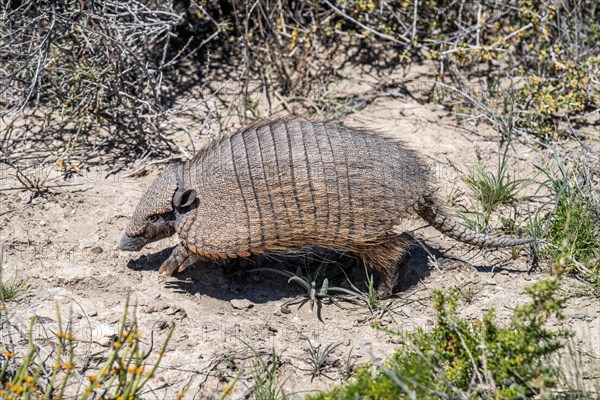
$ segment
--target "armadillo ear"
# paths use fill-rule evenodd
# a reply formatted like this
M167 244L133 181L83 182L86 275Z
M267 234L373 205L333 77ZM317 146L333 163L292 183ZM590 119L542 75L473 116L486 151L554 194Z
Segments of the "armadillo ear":
M173 205L177 208L183 208L188 207L192 205L196 198L196 191L192 189L184 190L178 189L173 198Z

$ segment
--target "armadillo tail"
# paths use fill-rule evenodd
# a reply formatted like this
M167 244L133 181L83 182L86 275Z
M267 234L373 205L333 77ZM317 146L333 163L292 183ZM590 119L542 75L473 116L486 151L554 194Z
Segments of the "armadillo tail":
M526 244L533 241L532 237L523 238L497 237L475 232L464 226L449 216L437 205L433 199L425 199L425 202L421 203L417 209L417 214L437 230L446 235L458 241L480 247L508 247Z

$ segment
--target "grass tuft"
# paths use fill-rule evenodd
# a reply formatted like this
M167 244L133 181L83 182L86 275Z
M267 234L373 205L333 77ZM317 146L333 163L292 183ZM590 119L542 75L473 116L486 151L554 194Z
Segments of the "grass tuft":
M7 301L15 298L28 288L28 280L24 279L20 279L15 276L9 280L5 280L1 273L0 276L0 301Z
M600 201L592 186L591 176L584 163L579 164L570 170L558 162L558 173L552 174L545 170L548 179L545 183L555 195L554 210L546 216L545 222L547 227L545 237L549 245L542 253L546 257L554 262L554 268L572 273L590 283L596 296L600 296Z
M274 348L268 361L263 360L257 353L254 357L252 373L254 381L254 386L252 389L252 395L255 400L272 400L285 399L286 395L283 386L285 381L282 382L278 375L279 361Z
M468 187L475 202L475 211L466 210L460 213L461 217L470 228L479 232L484 231L488 228L494 211L501 205L512 205L522 199L520 192L528 186L535 182L531 179L512 179L509 169L511 159L508 154L512 135L508 133L505 141L500 143L497 166L495 171L490 170L480 159L474 166L467 167L466 171L460 169L455 165L451 165ZM514 229L514 220L508 223L504 220L504 226L511 225Z

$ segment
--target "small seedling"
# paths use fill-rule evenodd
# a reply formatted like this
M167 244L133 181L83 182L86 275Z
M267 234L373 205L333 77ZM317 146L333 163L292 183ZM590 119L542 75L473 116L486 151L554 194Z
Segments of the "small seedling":
M480 293L482 289L474 282L467 282L459 287L460 297L468 304L472 304L476 296Z
M367 287L366 291L359 288L346 277L346 278L352 289L343 289L343 293L347 294L351 299L367 306L368 309L373 313L377 310L381 309L385 303L390 303L377 299L377 290L375 286L375 279L373 274L369 273L365 266L366 283Z
M284 388L287 378L282 380L279 376L279 370L281 363L273 347L269 358L266 362L258 352L251 345L246 344L253 353L252 362L252 371L253 385L250 391L251 398L257 400L281 400L287 398Z
M323 375L327 377L324 373L328 368L335 364L338 360L332 360L331 356L334 350L342 344L340 343L330 343L322 349L322 344L314 346L308 337L307 340L309 346L307 351L309 355L304 361L311 367L312 378Z
M234 355L227 354L224 358L225 363L227 367L228 368L232 370L236 370L237 368L235 357Z
M352 353L353 348L350 348L346 359L343 366L342 373L344 379L349 379L352 375L356 369L356 363L354 357Z
M320 263L318 267L313 271L308 267L306 260L304 265L305 274L302 274L302 269L299 267L295 273L289 271L270 268L256 268L248 272L259 271L263 271L276 273L284 276L288 278L288 283L294 282L306 290L304 299L300 301L300 307L309 301L312 310L315 304L317 304L317 310L319 318L322 305L322 300L326 299L339 306L333 294L340 293L355 295L353 292L343 288L329 286L329 281L327 277L321 278L323 269L327 263Z
M346 289L340 288L340 291L347 295L346 299L367 307L372 315L377 311L381 311L381 316L393 306L394 302L391 300L380 300L377 296L377 292L374 275L368 271L365 264L366 290L362 290L349 280L349 279L346 275L346 278L352 289Z

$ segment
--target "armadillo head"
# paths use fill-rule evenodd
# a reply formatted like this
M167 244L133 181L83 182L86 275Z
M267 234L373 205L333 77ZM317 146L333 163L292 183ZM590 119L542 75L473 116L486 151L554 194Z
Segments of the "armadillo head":
M141 249L147 244L170 236L175 233L176 209L187 207L195 201L196 191L178 188L177 174L179 173L180 165L169 165L152 184L140 201L121 240L119 248L126 251L137 251Z

